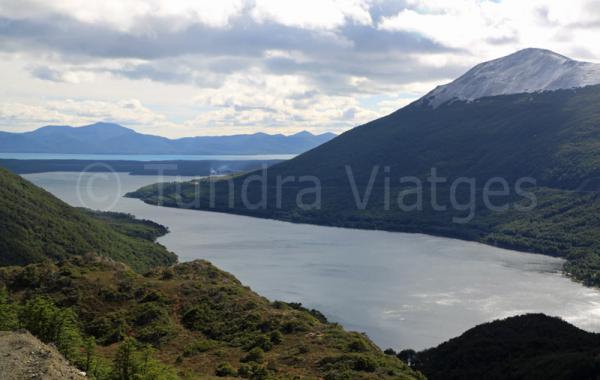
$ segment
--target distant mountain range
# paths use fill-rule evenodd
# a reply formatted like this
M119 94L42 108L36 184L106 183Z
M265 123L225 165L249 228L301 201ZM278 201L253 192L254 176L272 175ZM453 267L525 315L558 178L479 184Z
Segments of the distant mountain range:
M321 200L319 209L300 207L297 200L305 186L297 182L284 184L280 199L271 196L261 208L249 209L237 192L234 208L228 205L228 183L215 186L222 199L216 201L217 211L243 213L255 216L318 224L434 234L478 241L509 248L567 258L566 273L585 284L600 286L600 170L600 80L596 65L579 63L546 50L528 49L497 60L481 64L457 80L432 92L421 99L389 115L353 129L312 150L269 169L267 188L276 188L276 178L315 176L321 183ZM173 199L186 199L196 193L194 184L168 188L161 193L157 186L145 188L131 195L148 202L177 207ZM485 186L490 179L506 181L507 187L498 196L499 183L493 187L493 201L486 203ZM252 199L260 199L260 182L250 188ZM442 179L435 188L430 181L433 171ZM249 175L236 178L237 190ZM304 196L304 204L312 199Z
M289 136L280 134L272 135L261 133L244 135L191 137L175 139L143 134L117 124L109 123L97 123L81 127L59 126L46 126L30 132L18 133L0 132L0 152L11 153L47 153L70 154L168 154L191 155L247 155L270 154L300 154L330 140L337 135L330 133L315 135L305 131Z

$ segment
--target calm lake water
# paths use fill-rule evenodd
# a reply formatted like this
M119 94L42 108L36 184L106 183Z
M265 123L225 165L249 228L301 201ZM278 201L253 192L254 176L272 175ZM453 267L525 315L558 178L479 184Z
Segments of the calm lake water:
M58 159L65 160L98 160L102 161L111 160L142 161L169 161L178 160L187 161L210 160L286 160L295 157L295 155L278 154L268 155L154 155L100 154L63 154L41 153L0 153L0 159L44 160L54 160Z
M125 193L158 180L154 177L130 176L122 173L114 174L43 173L24 176L72 205L126 212L164 224L172 231L159 241L180 256L180 260L207 259L236 276L259 293L273 300L301 302L306 306L321 310L329 319L340 323L348 329L365 332L382 347L421 349L436 345L480 323L503 317L529 312L540 312L561 317L585 330L600 331L600 292L574 283L560 274L561 260L539 255L528 254L467 242L418 234L394 233L302 225L215 213L164 208L147 205L138 200L119 197Z

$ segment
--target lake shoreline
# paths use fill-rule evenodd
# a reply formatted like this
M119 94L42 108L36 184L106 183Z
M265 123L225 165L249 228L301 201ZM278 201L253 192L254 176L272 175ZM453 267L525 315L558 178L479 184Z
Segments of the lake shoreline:
M167 204L157 204L133 195L125 194L124 197L135 199L152 206L194 211L207 212L251 218L275 221L297 225L317 226L322 227L336 228L348 230L373 231L387 232L393 234L402 234L419 235L438 238L454 240L470 243L481 244L479 245L527 254L556 258L566 263L568 262L564 257L531 250L526 250L514 245L501 243L492 244L491 242L466 238L464 234L451 232L443 233L433 229L431 230L405 229L390 229L380 228L359 224L312 222L302 218L279 218L264 214L238 211L238 209L232 209L226 212L224 209L208 208L185 208L174 206ZM599 288L578 281L562 269L561 274L577 283L590 288L597 289Z
M110 182L92 181L97 194L112 194L118 181L122 186L114 211L129 213L143 219L154 220L168 227L171 232L158 241L179 256L181 263L203 258L235 276L258 293L270 299L301 303L322 312L330 319L354 331L364 331L381 347L422 349L435 346L479 324L500 318L532 312L558 315L588 331L600 331L600 324L589 318L595 314L594 300L600 303L600 295L564 277L561 271L563 259L502 249L478 242L411 232L388 231L381 229L350 229L344 226L326 226L227 213L156 206L130 198L121 198L123 194L151 182L153 178L118 173L107 177L84 173L79 187L85 191L86 179L108 178ZM73 205L102 209L111 204L93 203L82 204L76 190L80 175L76 173L27 174L28 179Z

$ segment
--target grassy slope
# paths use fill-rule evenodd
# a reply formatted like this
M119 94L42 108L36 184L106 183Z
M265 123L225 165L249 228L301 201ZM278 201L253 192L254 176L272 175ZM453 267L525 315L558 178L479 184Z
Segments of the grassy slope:
M582 89L486 98L472 103L457 102L434 110L415 105L407 107L388 116L356 128L325 144L294 159L269 168L269 190L268 209L248 210L241 204L239 192L244 177L237 178L234 208L229 208L226 183L217 184L216 210L308 223L398 231L419 232L455 237L568 258L567 272L587 284L600 285L600 221L595 210L600 208L597 185L600 172L600 85ZM404 189L397 184L401 176L415 176L425 180L433 166L440 175L452 179L463 176L476 179L477 211L474 218L467 224L453 223L452 218L465 216L465 211L434 211L430 206L429 187L424 189L424 210L409 212L401 211L394 205L396 195ZM490 212L483 206L481 190L485 182L492 177L503 177L510 183L512 195L503 200L512 206L524 199L514 196L514 182L524 176L535 178L538 186L532 189L538 198L538 206L529 212ZM284 186L282 208L276 208L274 182L278 176L316 175L323 184L322 210L305 211L296 207L295 198L301 188L298 183ZM209 209L208 185L201 185L197 204L192 203L197 190L194 183L180 187L166 185L159 200L157 186L149 186L130 195L150 202L178 208L180 199L190 208ZM374 164L381 168L366 210L357 210L344 165L351 166L360 190L364 191ZM383 169L389 167L391 182L392 208L385 212L383 205ZM437 198L448 205L451 189L440 184ZM250 199L258 199L260 191L256 182L250 189ZM457 195L464 198L470 194L459 186ZM502 199L494 198L498 205L503 203Z
M0 265L19 265L42 261L47 258L62 259L70 256L94 252L128 264L136 270L144 271L158 265L168 265L176 262L176 256L157 244L153 240L119 227L114 223L107 223L108 216L98 218L84 210L72 208L50 194L18 176L0 168L0 242ZM157 226L144 226L138 222L136 228L150 233Z
M267 369L271 379L317 379L325 376L329 379L412 379L421 377L394 356L385 355L363 335L345 332L340 326L325 322L319 312L311 312L295 305L269 301L253 292L232 276L203 261L190 262L166 268L158 268L143 276L132 271L122 264L111 262L92 254L56 264L34 264L24 267L0 268L0 286L5 285L16 299L25 299L37 295L48 296L62 307L73 307L82 322L84 331L97 337L103 355L110 359L114 353L116 342L124 335L134 336L140 341L153 344L159 349L158 356L162 361L175 367L183 378L198 379L212 378L218 364L229 363L237 369L253 347L263 347L265 352L259 366Z
M505 380L518 379L556 379L567 380L596 379L600 371L600 335L583 331L557 318L553 318L538 314L530 314L484 324L469 330L460 336L431 349L418 353L415 361L417 367L432 380L441 379L501 379Z

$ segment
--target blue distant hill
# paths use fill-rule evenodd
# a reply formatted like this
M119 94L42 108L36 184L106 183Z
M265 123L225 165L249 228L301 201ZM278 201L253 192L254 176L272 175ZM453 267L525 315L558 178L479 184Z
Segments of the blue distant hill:
M336 134L328 133L317 135L304 131L290 136L279 134L272 135L263 133L223 136L206 136L171 139L159 136L142 134L117 124L109 123L96 123L91 125L81 127L61 126L46 126L30 132L18 133L0 132L0 152L9 153L51 153L74 154L165 154L216 155L295 154L303 153L334 138Z

